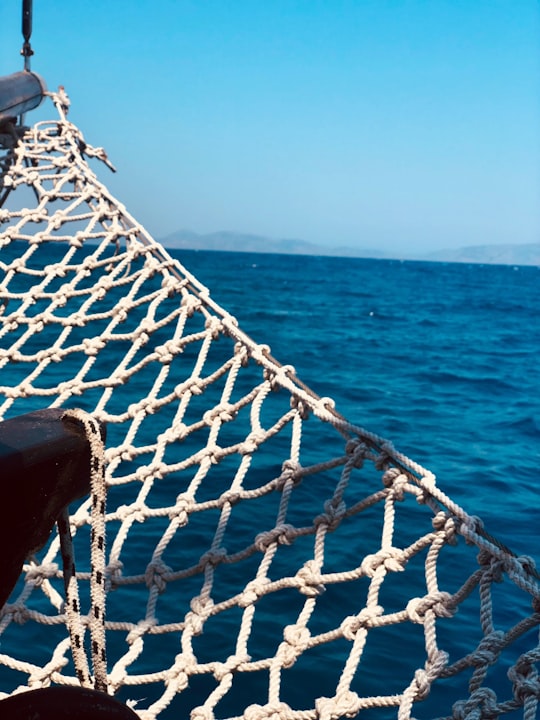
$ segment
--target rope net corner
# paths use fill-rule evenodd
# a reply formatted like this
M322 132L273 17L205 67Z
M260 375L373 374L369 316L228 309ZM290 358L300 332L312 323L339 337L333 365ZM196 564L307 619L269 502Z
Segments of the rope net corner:
M388 442L341 417L329 398L320 398L297 379L293 368L275 361L268 346L253 341L199 281L148 234L97 178L89 161L108 161L103 150L92 147L66 116L68 101L64 94L50 94L59 116L18 133L13 127L0 135L0 420L47 406L66 408L66 415L84 423L89 416L107 424L107 447L94 450L105 466L106 507L100 518L89 498L64 518L76 560L77 612L65 601L61 538L54 534L48 544L28 560L18 584L0 615L0 696L48 686L100 682L144 719L186 716L196 720L333 720L340 717L460 719L511 717L536 718L540 696L538 672L540 604L538 576L531 558L516 556L485 531L481 523L442 492L432 474L403 455ZM103 620L96 630L93 575L98 561L103 568ZM89 663L97 632L106 648L106 666ZM96 549L94 527L104 520L107 544ZM72 651L74 631L82 638L78 655Z

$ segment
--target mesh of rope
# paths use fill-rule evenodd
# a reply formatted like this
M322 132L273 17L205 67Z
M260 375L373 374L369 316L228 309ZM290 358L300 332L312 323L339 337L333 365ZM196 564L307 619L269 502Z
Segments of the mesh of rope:
M540 596L533 560L513 554L485 532L479 519L469 515L438 488L433 475L395 450L391 444L342 418L328 398L319 398L297 379L293 368L277 363L266 346L252 340L189 271L157 244L96 177L88 162L107 156L86 143L80 131L66 119L67 97L52 94L59 118L26 130L19 142L4 140L0 219L0 415L3 419L46 406L77 408L108 424L104 457L107 494L106 547L95 548L96 500L84 500L64 521L71 531L79 598L72 613L64 600L60 538L55 536L25 564L23 575L0 615L0 690L3 695L54 684L77 685L82 673L71 651L70 634L78 634L81 653L91 655L96 563L102 562L106 594L104 684L143 718L168 717L305 720L350 717L448 718L536 717L540 695L538 675Z

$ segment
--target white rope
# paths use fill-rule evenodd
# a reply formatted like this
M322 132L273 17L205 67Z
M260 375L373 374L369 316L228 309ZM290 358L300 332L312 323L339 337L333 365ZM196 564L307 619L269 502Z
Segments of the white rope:
M25 569L25 579L0 614L0 689L5 693L52 684L89 684L137 700L136 712L145 720L168 714L202 720L227 717L248 720L331 720L372 709L406 720L421 712L456 720L503 716L519 709L526 720L538 712L540 594L533 560L515 556L438 487L434 476L384 440L338 415L329 398L319 398L273 358L268 347L251 340L192 274L157 244L98 180L88 163L97 159L109 163L103 150L92 148L66 116L69 101L63 93L53 97L60 118L37 125L4 154L3 193L9 193L0 214L0 417L10 417L44 405L68 408L65 419L82 427L89 439L94 466L91 497L61 521L67 589L65 608L61 601L60 541L56 537ZM368 666L379 657L392 664L383 682L375 683ZM103 466L97 421L107 423L108 437ZM20 639L38 630L41 640L31 652ZM72 532L78 572L70 570L68 529ZM83 643L88 626L92 653L93 681Z
M89 461L90 467L91 517L91 568L90 589L91 603L89 625L90 629L92 662L94 671L94 688L103 692L107 691L106 645L105 636L105 529L106 488L105 483L104 449L99 427L93 418L81 410L74 409L65 411L61 421L81 427L84 437L88 440L90 453ZM81 654L83 634L79 615L80 604L76 583L75 570L68 517L62 517L62 522L59 526L61 541L64 534L70 546L68 555L64 562L64 571L67 575L66 586L66 599L67 609L72 604L74 610L68 611L69 627L75 663L82 670L79 674L82 686L90 686L86 662L75 659Z
M66 594L65 603L66 622L70 636L72 655L77 677L82 687L92 687L89 668L84 646L84 628L81 616L80 601L70 526L69 511L65 508L58 520L58 527L60 539L64 578L65 594Z

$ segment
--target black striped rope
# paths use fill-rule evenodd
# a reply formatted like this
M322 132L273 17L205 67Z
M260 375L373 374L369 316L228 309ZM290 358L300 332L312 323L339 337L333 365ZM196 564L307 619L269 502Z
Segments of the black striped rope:
M99 425L88 413L78 409L70 409L64 413L62 420L80 428L89 443L90 455L91 525L91 568L90 589L91 605L89 621L92 661L94 676L94 689L107 692L107 677L105 627L105 521L106 495L104 455L104 447ZM69 524L69 516L67 508L63 513L58 523L61 542L61 549L64 568L64 581L66 592L66 618L71 639L73 658L79 680L84 687L91 687L91 682L83 643L84 633L76 576L73 548Z

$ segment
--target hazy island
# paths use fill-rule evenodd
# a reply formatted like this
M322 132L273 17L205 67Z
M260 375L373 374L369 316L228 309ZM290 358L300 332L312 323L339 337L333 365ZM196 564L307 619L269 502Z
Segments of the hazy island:
M525 265L540 266L540 243L468 246L455 249L449 249L423 254L398 255L367 247L333 246L324 246L299 239L277 239L256 235L222 231L206 234L201 234L187 230L179 230L159 240L166 247L173 249L184 249L210 251L267 253L327 256L431 261L436 262L453 262L491 264Z

